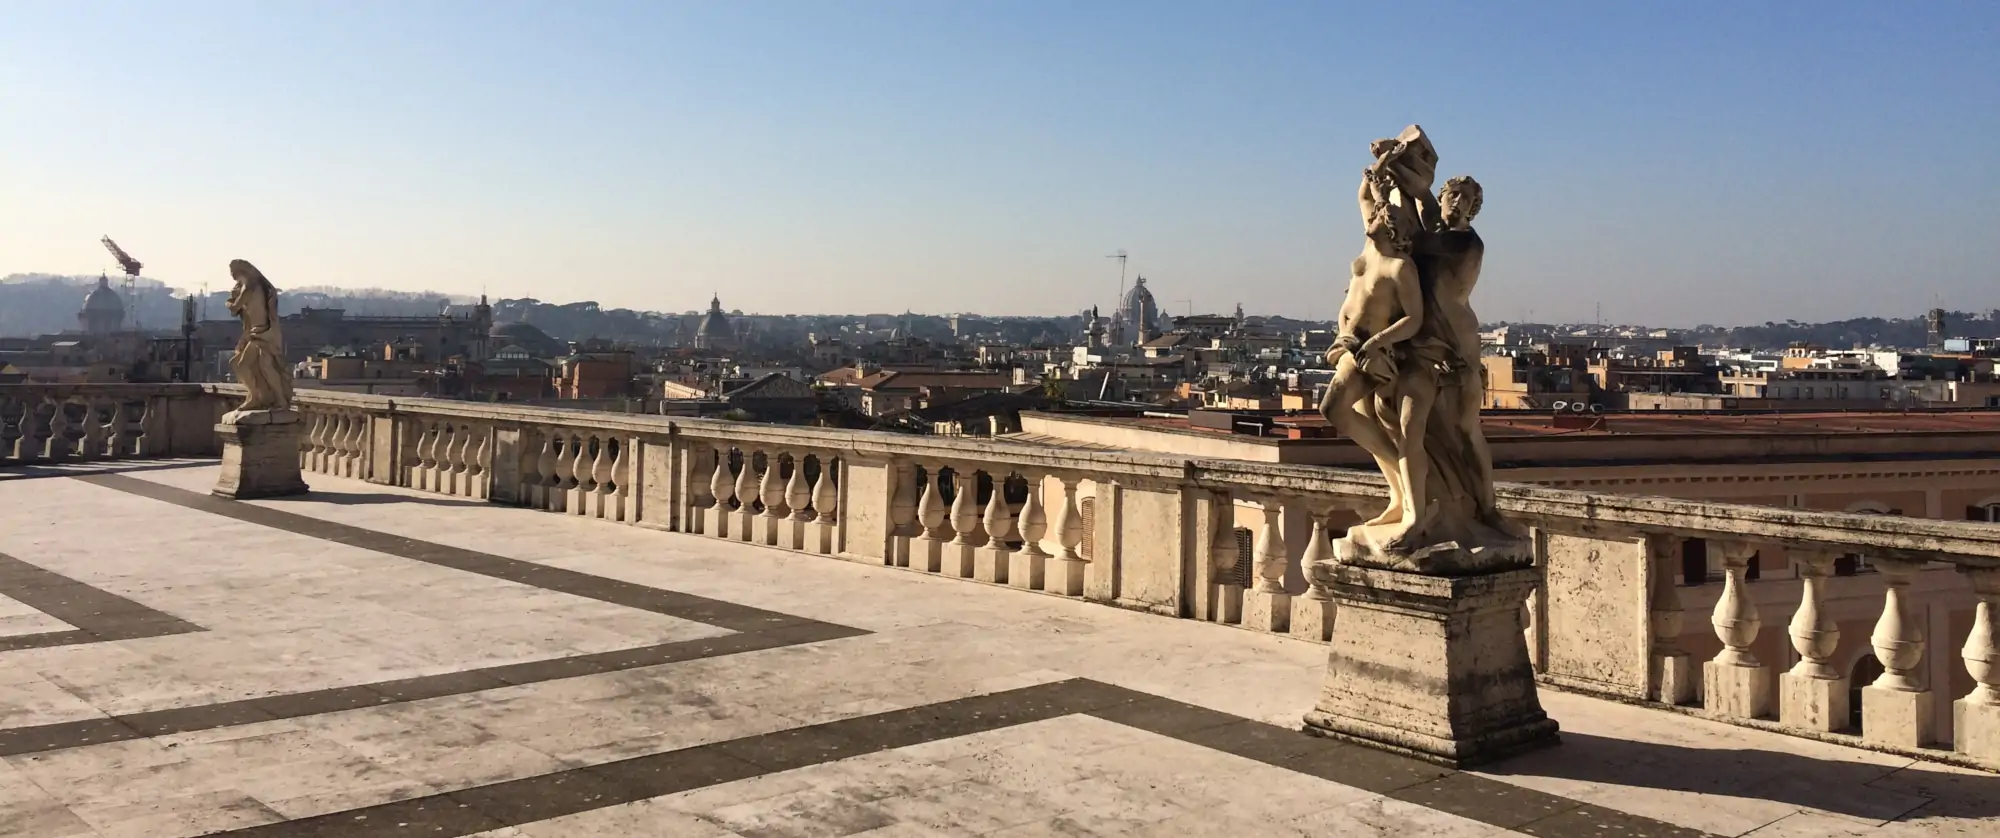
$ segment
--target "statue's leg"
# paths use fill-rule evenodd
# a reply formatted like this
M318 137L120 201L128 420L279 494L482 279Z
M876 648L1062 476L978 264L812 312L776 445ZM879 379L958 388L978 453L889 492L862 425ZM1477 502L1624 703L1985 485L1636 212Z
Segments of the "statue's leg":
M1372 407L1373 396L1369 380L1356 366L1354 357L1350 355L1341 359L1332 385L1322 405L1322 413L1339 432L1351 439L1373 458L1388 484L1388 504L1384 512L1367 524L1380 523L1400 517L1404 506L1404 485L1396 464L1396 447L1376 416Z
M1469 444L1472 475L1471 487L1479 514L1483 517L1498 519L1493 487L1491 454L1481 424L1481 405L1484 395L1484 382L1477 367L1461 371L1459 378L1459 421L1462 434Z
M1398 464L1402 479L1406 501L1400 523L1406 532L1411 532L1421 525L1428 506L1427 494L1430 460L1425 445L1425 434L1432 407L1437 397L1438 383L1435 371L1425 364L1405 369L1403 379L1398 386L1398 417L1404 442Z

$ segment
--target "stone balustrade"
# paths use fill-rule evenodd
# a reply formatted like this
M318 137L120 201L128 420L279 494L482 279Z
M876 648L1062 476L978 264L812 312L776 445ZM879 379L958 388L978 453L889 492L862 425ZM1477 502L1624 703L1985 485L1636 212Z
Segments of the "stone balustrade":
M304 470L668 531L795 550L1325 642L1338 625L1333 601L1303 570L1330 557L1329 540L1381 508L1382 481L1359 471L971 440L308 391L296 397L309 427L300 454ZM1518 622L1539 682L1772 730L1994 768L2000 757L2000 526L1502 485L1498 494L1503 513L1532 532L1540 580ZM51 399L109 406L112 391L0 390L1 405L37 404L39 441ZM167 413L213 424L232 388L204 384L215 406ZM143 438L181 433L158 423L149 405ZM1710 612L1709 631L1686 618L1689 610Z
M212 428L227 405L199 385L155 384L0 384L0 466L38 465L175 456L214 456L220 449Z

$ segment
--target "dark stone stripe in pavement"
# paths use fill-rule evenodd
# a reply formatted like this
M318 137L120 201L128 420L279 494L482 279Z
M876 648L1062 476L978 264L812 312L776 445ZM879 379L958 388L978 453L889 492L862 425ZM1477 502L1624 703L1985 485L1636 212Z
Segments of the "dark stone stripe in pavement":
M124 740L296 718L594 674L745 653L866 634L863 630L821 623L665 643L562 658L265 697L128 714L108 718L0 729L0 756L29 754Z
M53 618L69 624L73 629L0 637L0 652L150 637L205 631L203 627L5 554L0 554L0 593Z
M422 562L689 620L735 631L750 631L782 625L812 623L817 621L675 591L665 590L566 569L375 531L119 475L79 475L76 480L225 517Z
M383 834L384 824L395 824L398 832L453 838L910 746L1078 714L1086 714L1281 767L1339 782L1358 780L1380 784L1391 775L1401 784L1385 795L1547 838L1617 835L1621 838L1710 838L1703 833L1461 773L1405 757L1346 744L1086 679L1072 679L708 744L291 821L271 823L217 834L247 838L308 835L320 838L359 838Z

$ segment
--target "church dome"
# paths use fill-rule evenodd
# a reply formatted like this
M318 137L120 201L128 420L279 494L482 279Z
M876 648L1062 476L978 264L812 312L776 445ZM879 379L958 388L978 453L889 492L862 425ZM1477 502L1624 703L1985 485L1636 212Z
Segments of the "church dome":
M99 284L87 295L81 313L115 315L122 318L125 310L124 304L117 292L109 286L108 276L100 276Z
M1143 276L1137 278L1134 286L1129 290L1118 311L1128 328L1136 329L1150 335L1158 335L1160 331L1159 309L1153 296L1146 286L1147 281Z
M735 330L722 310L718 296L712 299L710 308L699 322L696 333L696 348L722 348L735 339Z

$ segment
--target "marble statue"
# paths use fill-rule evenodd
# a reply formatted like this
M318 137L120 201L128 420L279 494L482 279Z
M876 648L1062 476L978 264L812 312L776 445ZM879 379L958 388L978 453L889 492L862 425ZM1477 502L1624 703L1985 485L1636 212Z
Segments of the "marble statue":
M242 321L242 333L230 362L235 379L246 389L246 399L231 415L239 421L254 421L251 415L261 411L288 411L292 401L292 381L285 357L280 322L277 311L277 291L265 276L249 262L239 259L228 264L235 285L227 301L227 310Z
M1353 528L1335 545L1340 561L1367 566L1452 574L1518 566L1526 552L1519 533L1499 516L1493 500L1491 460L1478 419L1484 389L1477 318L1469 302L1483 259L1483 243L1469 224L1483 203L1483 189L1468 176L1449 179L1438 196L1431 193L1439 156L1420 126L1411 126L1395 137L1370 144L1375 161L1365 169L1357 197L1365 236L1340 313L1336 341L1326 358L1336 371L1320 408L1331 424L1371 455L1387 482L1387 502L1381 514Z

